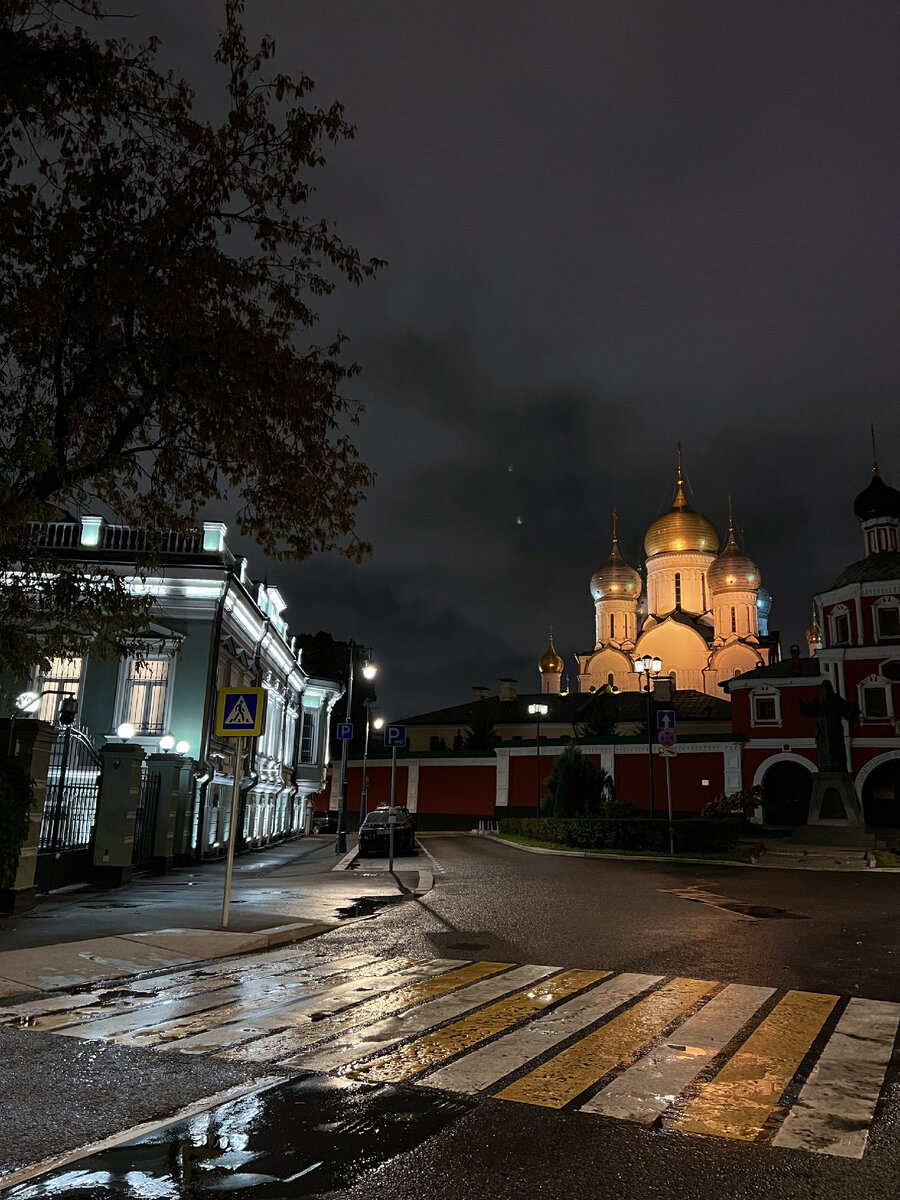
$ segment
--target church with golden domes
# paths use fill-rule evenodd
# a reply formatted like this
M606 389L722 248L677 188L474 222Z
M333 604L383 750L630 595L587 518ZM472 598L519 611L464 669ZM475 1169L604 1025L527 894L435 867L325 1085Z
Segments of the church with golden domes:
M590 588L595 610L595 644L591 651L578 654L578 691L587 692L608 688L623 691L639 690L640 680L634 662L646 654L661 661L661 677L670 677L673 686L722 697L721 683L764 666L777 657L777 641L767 630L772 597L762 586L759 568L739 544L730 510L724 547L712 522L691 507L685 496L680 447L672 507L651 524L645 535L645 587L638 571L626 562L619 548L616 513L613 509L612 544L608 559L591 577ZM543 693L559 694L565 666L551 640L539 663Z

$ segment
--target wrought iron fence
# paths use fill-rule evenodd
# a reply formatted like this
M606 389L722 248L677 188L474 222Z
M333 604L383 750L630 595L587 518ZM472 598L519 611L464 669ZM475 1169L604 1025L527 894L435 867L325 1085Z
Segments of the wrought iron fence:
M59 853L87 848L92 844L99 790L100 758L84 733L73 726L67 726L51 750L42 823L39 842L39 852Z
M141 786L136 816L132 858L132 866L137 869L146 869L151 866L154 856L154 845L160 792L161 778L159 774L149 771L146 761L142 766Z

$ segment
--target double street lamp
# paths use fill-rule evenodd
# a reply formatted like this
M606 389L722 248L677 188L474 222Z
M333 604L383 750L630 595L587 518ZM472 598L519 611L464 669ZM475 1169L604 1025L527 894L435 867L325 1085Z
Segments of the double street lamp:
M341 767L341 776L335 852L341 854L346 853L347 844L344 823L347 795L347 763L350 738L344 738L342 742ZM351 711L355 664L358 650L364 652L362 675L368 681L374 679L377 673L377 667L369 661L369 651L352 641L349 644L349 660L346 713L345 721L349 724L351 720Z
M536 817L540 818L541 785L540 766L540 720L548 714L548 705L544 703L533 703L528 706L529 714L536 717Z
M639 690L642 679L646 692L647 724L647 731L650 811L651 819L655 817L655 798L651 701L652 680L660 674L662 667L660 658L646 654L635 661L635 669L639 676Z

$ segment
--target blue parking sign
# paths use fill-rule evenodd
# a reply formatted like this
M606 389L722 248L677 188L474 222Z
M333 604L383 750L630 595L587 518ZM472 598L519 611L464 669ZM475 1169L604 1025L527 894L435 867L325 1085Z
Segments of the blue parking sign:
M385 746L390 748L399 747L404 747L406 743L406 725L393 725L386 727L384 736Z
M351 740L353 735L353 725L349 722L337 723L336 732L336 736L338 740Z

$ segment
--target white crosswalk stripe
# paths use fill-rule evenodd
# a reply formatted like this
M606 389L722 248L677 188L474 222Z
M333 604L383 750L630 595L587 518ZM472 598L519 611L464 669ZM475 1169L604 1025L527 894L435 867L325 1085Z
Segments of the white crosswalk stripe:
M276 1072L323 1071L365 1079L408 1081L434 1090L479 1094L653 1126L660 1123L686 1137L703 1134L857 1159L863 1157L900 1028L900 1004L661 976L643 973L583 971L543 965L351 955L340 958L287 950L72 995L42 996L0 1009L0 1024L191 1054L214 1053L237 1060L267 1064ZM774 1076L762 1077L772 1064L784 1073Z

